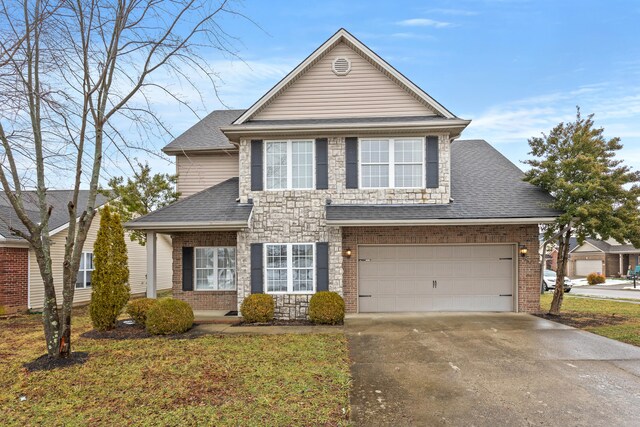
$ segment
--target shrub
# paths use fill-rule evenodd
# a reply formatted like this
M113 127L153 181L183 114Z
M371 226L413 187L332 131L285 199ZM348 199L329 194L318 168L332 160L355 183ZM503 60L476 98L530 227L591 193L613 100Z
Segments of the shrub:
M241 310L241 314L245 322L252 323L263 323L271 321L274 317L275 305L272 296L265 294L251 294L243 300L240 310Z
M182 333L188 330L193 326L194 318L193 312L189 304L183 301L171 298L164 298L159 300L148 310L146 318L146 328L147 332L153 335L164 335Z
M589 285L593 285L605 283L605 276L602 274L598 274L600 273L592 272L594 273L590 273L587 277L587 281Z
M4 306L0 305L0 316L5 315L7 312Z
M146 320L148 312L157 302L157 299L145 298L141 298L129 302L126 309L127 314L129 314L136 323L136 324L144 326L146 325Z
M127 249L124 236L124 231L118 214L112 213L107 204L101 211L100 227L94 244L93 261L94 270L91 277L92 294L89 313L94 328L101 331L115 328L117 319L125 306L130 296L130 289L128 283L129 275Z
M343 299L338 293L322 291L313 295L309 304L309 317L312 322L322 324L339 324L344 321L345 311L345 304Z

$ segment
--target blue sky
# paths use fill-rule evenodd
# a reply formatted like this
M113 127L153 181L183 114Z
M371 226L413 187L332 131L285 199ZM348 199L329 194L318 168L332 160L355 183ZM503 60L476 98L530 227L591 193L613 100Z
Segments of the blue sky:
M226 18L222 26L241 40L237 45L242 62L211 53L209 57L220 74L220 97L226 106L242 109L249 106L340 27L344 27L459 117L473 120L461 137L486 139L522 168L521 160L528 158L527 138L548 131L559 122L574 119L576 105L580 105L584 114L595 113L596 125L604 127L607 137L620 136L625 147L622 152L625 162L640 170L640 2L631 0L591 1L464 0L448 1L351 1L295 2L247 0L236 8L255 21L261 28L239 18ZM190 112L173 109L170 113L173 134L177 135L199 120ZM201 107L199 114L225 107L212 95ZM174 170L168 162L156 160L152 163L157 170ZM167 141L157 141L159 149Z

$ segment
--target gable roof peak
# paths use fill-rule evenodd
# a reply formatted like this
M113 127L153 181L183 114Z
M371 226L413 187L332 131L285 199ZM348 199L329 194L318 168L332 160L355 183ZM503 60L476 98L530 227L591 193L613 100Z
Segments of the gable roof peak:
M344 28L342 27L337 31L290 72L233 122L232 126L242 124L250 120L316 63L338 44L343 42L386 75L393 81L427 107L443 118L457 119L457 117L410 80L374 52Z

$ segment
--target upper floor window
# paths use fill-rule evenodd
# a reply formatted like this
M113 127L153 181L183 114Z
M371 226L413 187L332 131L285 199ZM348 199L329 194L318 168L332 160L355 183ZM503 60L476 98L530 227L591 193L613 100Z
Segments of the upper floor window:
M77 276L75 288L79 289L90 288L91 286L91 279L92 273L94 269L93 262L93 253L89 252L83 252L80 259L80 264Z
M236 271L236 251L234 247L197 247L195 250L195 290L232 290L236 289L236 283L235 279Z
M285 141L265 141L266 183L266 189L272 190L279 189L312 189L314 185L314 142L311 140L289 140Z
M359 144L360 154L360 188L420 188L425 186L425 155L424 151L425 143L423 138L386 138L384 139L361 139Z

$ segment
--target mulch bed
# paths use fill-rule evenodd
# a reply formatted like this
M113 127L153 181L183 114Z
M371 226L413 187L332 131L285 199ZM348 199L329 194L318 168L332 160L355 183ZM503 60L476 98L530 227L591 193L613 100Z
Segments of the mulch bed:
M43 355L31 362L26 363L22 366L29 372L44 371L84 364L88 359L90 355L86 352L72 352L68 358L51 358L47 355Z
M308 320L297 319L295 320L274 320L270 322L260 323L256 323L240 322L232 325L233 327L242 326L331 326L333 325L319 325ZM344 323L339 324L334 326L339 326Z
M152 336L152 335L146 332L145 328L134 323L130 325L129 321L119 320L115 329L106 331L92 330L79 335L84 338L95 339L107 339L118 340L133 339L148 338Z
M554 315L547 313L537 313L536 316L577 328L583 328L615 325L624 323L629 320L627 317L613 314L599 314L591 313L569 312L564 312L558 315Z

